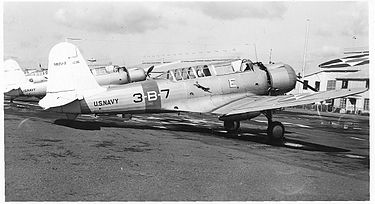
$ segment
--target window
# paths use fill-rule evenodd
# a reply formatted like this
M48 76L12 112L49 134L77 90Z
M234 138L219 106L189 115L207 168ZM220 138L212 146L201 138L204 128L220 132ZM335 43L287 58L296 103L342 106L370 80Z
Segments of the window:
M197 69L197 73L198 77L202 77L211 76L211 74L207 65L204 65L203 69L202 67L198 67Z
M210 72L207 65L204 65L203 70L204 75L207 76L211 76Z
M308 86L308 80L304 80L303 83L303 89L306 90L307 90Z
M192 79L196 78L195 72L194 68L190 67L189 69L188 67L188 75L190 79Z
M215 70L217 75L222 75L232 73L234 72L233 67L231 63L222 63L218 64L215 64L214 67ZM208 67L206 64L203 69L208 68Z
M253 64L251 62L247 62L246 65L246 69L245 67L244 71L254 71Z
M348 87L348 80L343 80L342 83L342 89L347 89Z
M340 103L339 107L345 109L346 107L346 98L340 98Z
M366 80L366 83L365 88L369 88L369 80Z
M175 69L175 74L176 80L182 80L182 75L181 70L177 69Z
M182 71L182 77L184 80L189 79L188 72L187 68L183 68Z
M335 90L336 88L336 80L328 80L327 83L327 91L331 90Z
M363 109L367 111L369 111L369 99L367 98L365 99L364 100L364 108Z
M320 89L320 81L315 81L315 88L318 92Z
M102 75L107 74L106 68L104 67L97 67L99 68L95 68L97 76L98 75Z
M177 80L175 78L174 72L171 70L170 70L166 73L169 73L167 75L167 79L173 80Z
M202 69L203 68L197 68L197 73L198 77L204 77L204 75Z

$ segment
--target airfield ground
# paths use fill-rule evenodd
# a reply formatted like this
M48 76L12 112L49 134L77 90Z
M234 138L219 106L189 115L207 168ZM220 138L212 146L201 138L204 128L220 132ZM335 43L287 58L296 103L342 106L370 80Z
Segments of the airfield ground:
M271 145L266 141L266 120L263 116L241 123L241 133L229 135L222 129L222 124L215 116L195 114L179 114L138 115L127 121L117 117L95 117L88 115L80 116L76 122L58 119L60 114L44 112L32 103L21 103L11 104L6 101L4 106L5 152L5 201L176 201L217 200L221 201L298 200L369 200L369 119L365 118L327 116L280 111L273 119L284 122L287 140L284 146Z

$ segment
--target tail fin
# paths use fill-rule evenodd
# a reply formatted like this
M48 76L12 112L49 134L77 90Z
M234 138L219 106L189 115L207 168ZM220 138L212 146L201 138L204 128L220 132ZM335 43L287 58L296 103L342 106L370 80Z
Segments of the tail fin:
M4 91L5 93L11 91L11 90L20 88L21 84L27 83L28 81L24 73L17 62L16 61L12 59L7 59L9 60L4 61L4 80L5 84L4 85L5 89Z
M51 50L49 54L48 71L47 94L39 103L39 105L46 109L51 107L55 107L65 105L77 99L82 99L84 95L91 94L104 90L96 81L79 50L75 45L67 42L63 42L55 45Z

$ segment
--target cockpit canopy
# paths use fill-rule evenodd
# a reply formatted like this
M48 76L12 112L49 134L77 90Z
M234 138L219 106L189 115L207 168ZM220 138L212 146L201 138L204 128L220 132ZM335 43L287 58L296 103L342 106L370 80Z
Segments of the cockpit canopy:
M180 68L170 69L166 71L162 74L155 78L162 79L167 79L175 81L193 79L202 77L217 76L235 73L249 71L254 71L252 60L246 59L242 60L234 60L223 62L209 63L191 64L187 66L182 64L180 67L177 63L174 67L178 67Z

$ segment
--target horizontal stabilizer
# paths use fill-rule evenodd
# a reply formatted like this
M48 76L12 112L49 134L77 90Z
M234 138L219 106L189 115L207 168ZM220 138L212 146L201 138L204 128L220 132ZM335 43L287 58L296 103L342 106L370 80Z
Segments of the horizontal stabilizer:
M48 94L43 98L39 101L39 106L40 106L44 109L48 109L50 108L62 106L70 103L78 99L79 99L75 93L70 92L67 92L63 93L50 93Z

